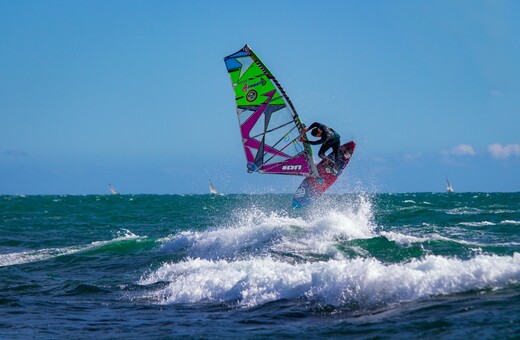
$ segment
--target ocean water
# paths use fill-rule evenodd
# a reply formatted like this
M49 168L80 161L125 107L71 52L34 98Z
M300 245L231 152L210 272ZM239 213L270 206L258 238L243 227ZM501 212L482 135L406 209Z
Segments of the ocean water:
M308 210L291 210L291 195L185 195L0 196L0 339L49 338L85 339L102 338L148 339L163 338L357 338L519 338L520 331L520 193L462 193L370 194L359 193L326 197Z

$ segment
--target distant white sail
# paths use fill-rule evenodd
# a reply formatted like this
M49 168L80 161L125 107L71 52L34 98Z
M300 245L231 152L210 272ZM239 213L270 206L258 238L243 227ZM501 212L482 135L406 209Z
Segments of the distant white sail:
M446 178L446 191L447 193L451 193L455 191L454 190L452 186L447 177Z
M215 188L212 183L210 179L209 181L210 194L211 193L213 195L221 195Z
M118 194L118 193L114 187L109 183L109 189L111 193L111 194L115 195Z

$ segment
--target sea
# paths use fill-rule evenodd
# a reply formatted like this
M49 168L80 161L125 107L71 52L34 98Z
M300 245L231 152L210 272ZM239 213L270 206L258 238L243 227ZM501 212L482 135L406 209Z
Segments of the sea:
M309 208L298 210L291 209L291 194L188 195L128 195L0 196L0 339L275 339L374 338L511 339L520 337L520 193L420 193L380 194L360 192L325 196Z

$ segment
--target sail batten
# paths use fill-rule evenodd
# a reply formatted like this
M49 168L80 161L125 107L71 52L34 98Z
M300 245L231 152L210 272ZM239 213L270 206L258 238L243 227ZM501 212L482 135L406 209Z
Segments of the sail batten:
M300 137L306 138L301 121L293 104L278 81L247 44L241 50L224 58L225 64L230 76L235 96L237 114L246 160L248 172L256 172L268 174L279 174L309 176L317 176L317 172L312 155L310 145L302 143Z

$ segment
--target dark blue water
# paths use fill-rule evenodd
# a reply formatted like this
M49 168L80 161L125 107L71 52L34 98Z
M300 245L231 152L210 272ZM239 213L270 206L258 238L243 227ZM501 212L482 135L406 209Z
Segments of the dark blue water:
M291 195L180 196L176 195L54 196L0 196L0 339L50 338L232 338L321 338L326 337L383 338L428 337L457 338L514 338L520 336L520 194L497 193L421 194L356 194L327 197L309 210L295 211L290 208Z

